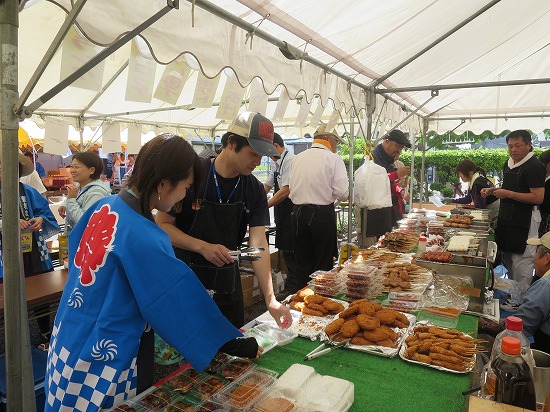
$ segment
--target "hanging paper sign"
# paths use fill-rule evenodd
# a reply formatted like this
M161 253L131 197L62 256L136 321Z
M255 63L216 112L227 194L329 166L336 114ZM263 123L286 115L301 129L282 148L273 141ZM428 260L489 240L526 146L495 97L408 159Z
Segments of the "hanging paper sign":
M321 102L321 98L318 98L317 101L318 105L310 121L309 126L313 128L316 128L319 123L321 118L324 111L324 107L323 107Z
M283 119L290 100L288 93L287 94L286 88L283 87L280 94L278 103L275 110L273 117L273 120L279 120Z
M150 103L152 98L154 84L157 64L154 60L146 58L141 54L135 41L132 41L131 53L130 55L126 88L125 100L135 102Z
M237 115L240 107L241 107L245 89L243 89L235 78L228 77L225 86L216 115L216 119L233 120Z
M311 103L306 102L306 97L305 94L302 98L300 108L296 117L295 124L296 127L303 127L306 125L308 114L309 116L309 110L311 106Z
M68 147L68 138L69 124L60 120L49 117L45 119L45 125L44 146L43 151L46 153L63 156L66 156Z
M218 86L220 79L220 75L213 79L209 79L204 76L201 71L200 73L199 71L197 81L193 99L192 106L198 108L208 108L212 107L212 106Z
M120 123L112 123L107 125L102 126L102 148L104 153L111 153L120 152L121 150Z
M63 41L62 49L60 75L60 80L64 79L75 72L99 52L103 49L95 45L79 35L73 27L68 32ZM103 60L71 84L71 86L94 91L101 91L105 63Z
M173 105L176 104L191 71L191 68L187 65L183 59L178 59L167 65L165 69L153 96L155 98Z
M141 137L142 129L141 125L132 124L128 126L128 141L127 152L136 154L140 151L141 147Z
M332 114L326 127L326 131L331 132L329 131L333 131L339 119L340 114L338 110L335 109Z
M248 110L253 112L257 112L265 116L267 107L268 100L268 96L264 91L263 87L259 79L255 78L251 81L250 89L250 93Z

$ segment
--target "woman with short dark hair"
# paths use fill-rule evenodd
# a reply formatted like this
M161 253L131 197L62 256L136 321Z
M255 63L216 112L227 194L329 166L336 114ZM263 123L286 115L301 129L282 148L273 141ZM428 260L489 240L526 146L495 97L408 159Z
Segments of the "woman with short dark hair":
M484 170L469 159L466 159L459 162L456 167L456 170L459 176L464 182L468 183L468 189L466 195L462 197L453 199L452 202L459 204L469 204L473 202L475 207L481 209L487 209L491 210L491 216L492 224L495 225L498 217L499 212L500 200L492 195L486 197L482 197L480 192L484 188L494 187L494 184L488 179Z
M100 178L103 168L103 161L95 152L81 152L73 155L71 166L71 174L74 184L67 187L67 199L64 205L59 207L59 215L66 218L66 228L67 234L74 227L85 211L98 200L111 194L110 188L106 187Z

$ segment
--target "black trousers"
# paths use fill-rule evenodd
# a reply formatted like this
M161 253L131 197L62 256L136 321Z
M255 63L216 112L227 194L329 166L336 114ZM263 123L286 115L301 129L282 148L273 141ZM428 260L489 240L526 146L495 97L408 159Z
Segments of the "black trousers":
M295 251L297 271L296 275L298 283L298 288L304 287L310 279L309 276L314 272L318 270L331 270L334 265L334 259L337 255L337 241L336 218L333 204L320 206L316 205L295 205L293 209L292 218L293 227L295 235Z
M287 269L287 278L285 284L285 290L289 293L295 293L300 289L299 285L300 281L297 274L299 273L299 266L297 262L295 252L283 250L282 252L283 254L285 265Z

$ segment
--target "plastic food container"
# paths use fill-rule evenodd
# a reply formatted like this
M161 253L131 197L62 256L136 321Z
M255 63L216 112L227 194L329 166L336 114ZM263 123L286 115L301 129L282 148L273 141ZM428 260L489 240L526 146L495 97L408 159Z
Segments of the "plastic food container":
M231 380L235 380L249 370L256 366L249 361L239 358L233 358L222 370L221 368L220 374L226 379Z
M169 387L173 391L180 394L185 394L191 391L197 384L200 380L200 375L197 371L192 368L187 369L165 382L165 386Z
M124 403L112 409L113 412L144 412L148 409L135 402L131 401L125 401Z
M192 412L196 411L197 403L192 400L184 397L180 397L173 400L163 411L166 412Z
M214 395L228 385L229 381L225 379L221 378L217 376L209 376L207 375L202 377L202 380L199 382L194 391L199 398L203 400L207 400L211 399Z
M222 352L218 352L214 357L213 359L206 369L207 372L212 373L216 373L219 371L228 363L233 359L233 357L229 355Z
M215 398L222 403L224 409L231 411L242 411L247 410L259 400L261 396L275 381L278 374L271 370L260 368L255 368L241 377L241 378L229 385L218 393Z
M178 397L175 393L170 391L168 388L160 387L145 396L140 400L140 404L150 409L157 410L161 410L169 405L172 401Z
M256 328L251 328L244 332L244 337L254 337L256 340L259 346L263 349L263 353L266 353L277 345L277 341L267 334L261 331Z
M196 410L199 412L211 412L224 411L223 406L221 403L210 400L208 400L198 405Z
M298 335L297 333L288 330L284 330L273 326L269 324L262 324L257 326L253 328L256 329L266 334L275 340L279 346L283 346L288 344L292 342Z

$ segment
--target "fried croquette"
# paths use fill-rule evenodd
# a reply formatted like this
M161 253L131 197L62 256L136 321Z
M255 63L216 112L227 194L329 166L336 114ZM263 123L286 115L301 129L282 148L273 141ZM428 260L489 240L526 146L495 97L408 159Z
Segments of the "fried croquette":
M322 312L323 314L327 314L328 312L328 311L323 305L314 303L307 303L306 301L306 307L310 309L316 310Z
M306 296L309 296L314 294L314 291L308 288L303 288L305 289L302 289L297 292L297 296L299 296L302 300L305 299Z
M350 307L353 306L365 303L369 303L371 302L367 299L357 299L359 300L352 301L349 305Z
M357 335L353 337L350 342L352 344L364 346L365 345L372 345L372 342L369 341L360 335Z
M336 333L339 332L342 326L345 322L345 319L341 318L337 318L326 326L325 328L325 332L327 335L331 335Z
M339 304L335 301L327 298L322 304L328 311L332 312L337 309Z
M397 321L405 325L404 327L399 326L397 326L401 328L410 326L410 323L408 319L403 313L399 312L396 311L396 317L395 321Z
M339 317L344 318L346 318L352 315L356 315L357 314L359 310L359 306L355 305L353 306L351 306L344 310L339 314Z
M348 320L346 321L345 321L340 330L341 335L346 338L350 338L356 335L360 330L360 328L356 321L357 320Z
M302 308L302 313L307 315L311 315L320 317L324 316L324 313L320 311L312 309L306 306L304 306L303 310Z
M365 314L359 314L356 319L356 321L360 327L364 330L372 331L373 330L379 327L380 327L380 323L379 319L369 316Z
M387 339L376 342L377 347L378 346L391 347L396 347L396 341L390 340L391 339Z
M375 311L374 317L378 318L379 319L381 324L388 325L392 325L396 318L396 311L389 309L383 309L376 312Z
M314 295L309 295L304 297L304 301L309 305L310 304L318 304L322 305L323 303L327 298L326 298L322 296L313 294Z
M291 301L289 307L290 305L290 308L298 311L302 311L305 306L305 303L300 301L300 302L295 301Z

